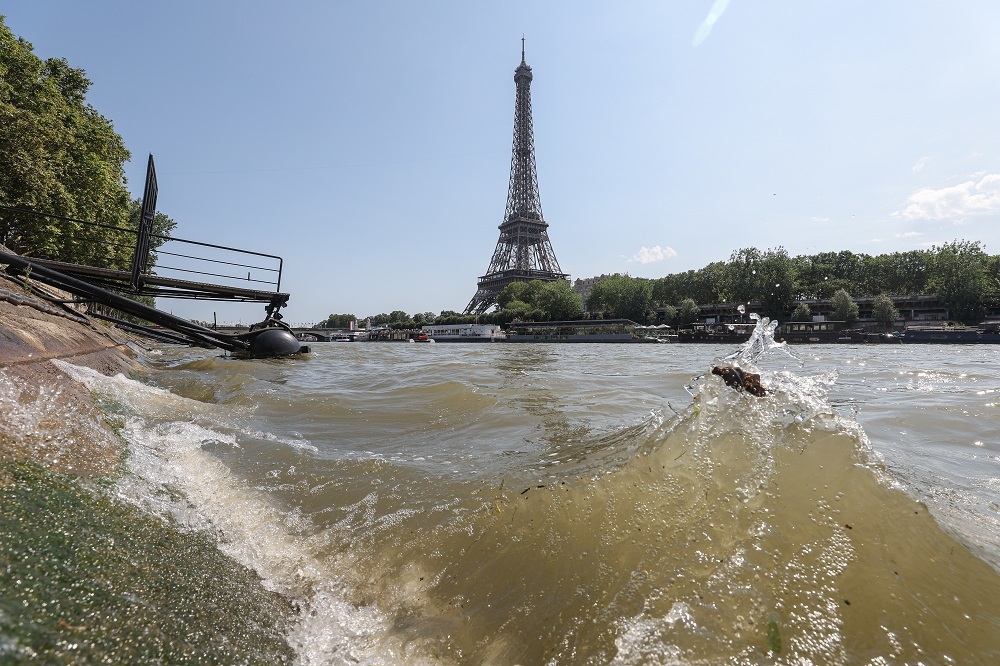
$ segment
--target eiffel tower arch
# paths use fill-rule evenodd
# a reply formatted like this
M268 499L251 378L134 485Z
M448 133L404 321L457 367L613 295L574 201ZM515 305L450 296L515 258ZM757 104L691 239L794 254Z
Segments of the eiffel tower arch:
M479 277L477 291L465 310L465 314L482 314L496 304L498 295L508 285L515 282L529 282L533 280L554 281L568 278L568 274L562 272L549 239L540 201L533 137L530 86L533 77L531 67L525 63L524 40L522 37L522 61L515 71L516 96L511 168L506 210L503 222L499 225L500 236L486 275Z

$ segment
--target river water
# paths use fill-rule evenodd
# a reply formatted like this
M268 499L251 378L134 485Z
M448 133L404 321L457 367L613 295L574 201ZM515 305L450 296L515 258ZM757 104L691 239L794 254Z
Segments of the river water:
M189 532L210 534L215 547L261 577L264 586L290 602L281 630L297 663L306 664L863 664L991 664L1000 661L1000 348L989 346L798 346L735 359L760 373L770 395L761 399L728 388L708 370L735 347L673 344L648 345L327 343L300 360L242 361L181 347L160 347L144 377L108 377L56 362L95 393L131 447L112 495ZM240 659L261 662L266 658L251 652Z

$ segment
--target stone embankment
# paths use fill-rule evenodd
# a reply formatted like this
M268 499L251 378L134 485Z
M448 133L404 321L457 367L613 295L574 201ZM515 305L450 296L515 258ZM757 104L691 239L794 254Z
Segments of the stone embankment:
M74 364L92 368L107 375L135 372L141 367L134 346L121 331L81 316L39 297L40 292L60 298L50 289L32 285L27 289L0 272L0 462L15 460L35 460L53 472L75 474L83 477L104 476L114 471L121 457L121 441L106 422L87 389L61 372L51 360L62 359Z

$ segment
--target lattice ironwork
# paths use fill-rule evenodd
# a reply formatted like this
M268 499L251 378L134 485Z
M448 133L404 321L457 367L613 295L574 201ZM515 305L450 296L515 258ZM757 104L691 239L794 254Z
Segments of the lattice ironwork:
M510 180L504 221L499 225L500 236L487 273L479 278L477 291L465 310L465 314L482 314L495 304L502 289L511 283L537 280L553 281L569 277L560 268L547 233L548 224L544 220L540 201L533 136L530 84L533 78L531 67L526 64L522 37L522 61L515 71L516 97Z

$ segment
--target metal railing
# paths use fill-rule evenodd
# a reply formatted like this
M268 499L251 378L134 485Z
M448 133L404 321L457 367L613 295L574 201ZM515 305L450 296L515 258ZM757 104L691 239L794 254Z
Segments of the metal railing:
M134 244L95 239L92 234L75 233L72 228L61 237L74 243L109 245L123 251L117 263L145 267L144 271L137 273L86 264L60 264L63 270L91 275L132 293L164 297L262 301L270 300L270 294L280 294L283 260L280 256L221 245L153 233L141 234L142 228L134 229L0 204L0 211L38 216L79 225L82 230L97 228L117 232L136 239ZM101 274L79 270L73 271L72 267L103 269ZM51 257L32 257L32 253L25 252L23 256L51 262ZM169 264L155 262L159 256L170 257ZM135 262L137 252L146 254L143 261ZM78 249L77 256L97 255ZM213 278L210 284L201 278ZM253 297L252 292L258 293L260 297Z

